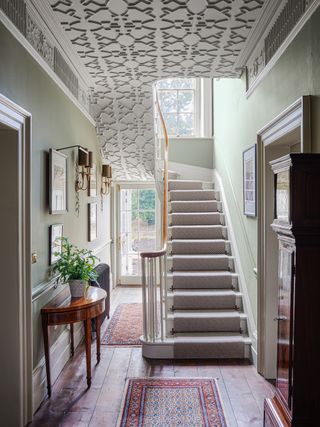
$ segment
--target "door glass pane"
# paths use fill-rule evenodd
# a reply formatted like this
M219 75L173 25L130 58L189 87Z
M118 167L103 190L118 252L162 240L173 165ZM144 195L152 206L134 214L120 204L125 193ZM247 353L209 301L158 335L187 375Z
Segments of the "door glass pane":
M154 210L155 208L155 192L154 190L146 189L142 189L144 190L139 190L139 210Z
M290 342L290 338L291 334L290 330L291 320L291 296L292 274L292 251L287 246L281 242L279 244L279 291L278 314L278 359L277 386L280 392L290 407L289 385L290 375Z
M121 276L141 276L140 259L139 253L143 251L155 250L156 246L155 202L155 189L121 189L120 196L120 242Z

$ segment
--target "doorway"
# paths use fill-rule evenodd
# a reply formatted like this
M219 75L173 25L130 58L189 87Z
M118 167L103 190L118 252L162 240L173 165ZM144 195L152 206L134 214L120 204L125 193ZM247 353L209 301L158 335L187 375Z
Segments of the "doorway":
M140 253L146 251L152 251L156 249L156 195L154 186L146 185L121 184L119 187L118 195L118 252L117 256L118 262L118 279L117 283L121 285L141 285L141 270Z
M259 190L258 201L258 359L258 370L265 378L270 379L276 378L277 354L277 322L273 319L277 318L278 302L278 239L270 226L274 218L274 177L269 162L292 152L306 152L311 151L310 112L310 96L303 96L258 132L258 186Z
M0 139L1 155L4 160L0 169L0 183L1 189L0 210L1 214L0 229L0 247L2 295L5 302L1 307L0 316L0 330L2 349L0 353L1 378L0 393L0 417L3 425L25 426L32 418L32 314L31 291L31 180L31 115L27 112L0 94Z

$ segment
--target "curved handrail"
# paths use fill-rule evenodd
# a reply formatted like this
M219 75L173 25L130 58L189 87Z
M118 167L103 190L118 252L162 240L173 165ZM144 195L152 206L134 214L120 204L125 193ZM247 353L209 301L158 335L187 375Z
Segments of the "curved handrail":
M164 180L163 184L164 189L163 200L162 237L162 250L166 250L167 246L167 236L168 206L168 158L169 142L167 130L163 115L160 106L157 93L156 91L156 106L160 119L164 136L165 143L164 150Z
M162 219L162 246L159 251L147 252L141 252L140 255L142 258L162 256L164 255L167 249L168 229L168 160L169 140L166 126L158 98L157 92L155 89L155 106L159 115L160 120L164 137L164 165L163 169L164 173L163 182L163 196Z

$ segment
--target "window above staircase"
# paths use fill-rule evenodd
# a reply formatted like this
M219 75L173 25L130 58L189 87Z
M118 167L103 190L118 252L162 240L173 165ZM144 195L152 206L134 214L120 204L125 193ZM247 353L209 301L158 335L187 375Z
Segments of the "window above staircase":
M156 85L159 101L166 125L168 133L170 139L175 138L185 139L186 138L208 138L212 136L212 80L207 78L169 78L158 81Z

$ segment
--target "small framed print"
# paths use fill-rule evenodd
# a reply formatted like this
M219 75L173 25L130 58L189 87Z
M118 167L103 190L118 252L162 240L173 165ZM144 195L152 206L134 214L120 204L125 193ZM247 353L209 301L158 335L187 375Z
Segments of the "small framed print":
M88 206L88 239L90 242L95 240L97 237L97 203L89 203Z
M54 224L49 227L49 264L52 265L56 262L57 262L60 257L60 255L56 255L56 252L57 253L61 254L62 246L61 238L63 237L63 224Z
M67 213L68 209L67 204L67 156L63 154L56 150L50 149L49 156L49 204L50 214L62 214Z
M256 215L256 144L254 146L248 149L243 152L243 187L244 213L245 215L255 217Z
M97 195L97 168L96 164L93 164L91 170L90 184L88 188L88 196L91 197L96 197Z

